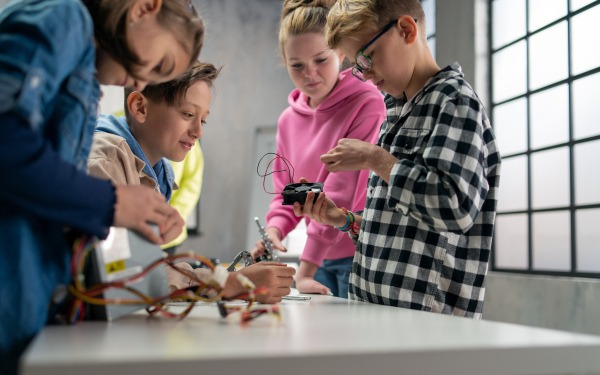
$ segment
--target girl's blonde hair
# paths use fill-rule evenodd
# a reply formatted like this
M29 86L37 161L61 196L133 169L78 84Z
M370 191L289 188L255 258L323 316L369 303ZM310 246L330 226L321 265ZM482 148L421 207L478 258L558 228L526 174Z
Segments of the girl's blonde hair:
M330 7L336 0L284 0L279 32L279 45L281 55L285 61L284 44L290 37L311 33L322 33L324 32L328 14Z
M134 77L137 69L145 64L132 50L126 41L127 25L127 14L135 0L83 0L90 13L94 23L94 31L96 40L99 46L107 52L111 57L124 66L128 73ZM202 20L196 11L190 0L163 0L157 18L160 25L165 29L173 32L181 45L190 55L189 67L198 59L203 43L205 28Z
M426 40L426 22L424 12L419 0L338 0L332 7L327 17L327 22L325 30L325 40L327 45L331 48L338 48L341 38L359 39L362 35L382 29L387 25L404 15L408 15L417 20L418 31L422 40Z

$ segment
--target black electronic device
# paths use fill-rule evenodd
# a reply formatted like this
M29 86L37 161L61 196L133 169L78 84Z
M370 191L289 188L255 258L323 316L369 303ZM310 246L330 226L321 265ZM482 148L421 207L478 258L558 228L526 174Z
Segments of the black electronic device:
M303 205L305 204L307 194L311 191L315 193L314 203L321 192L323 192L323 183L291 183L286 185L283 191L282 190L283 201L282 205L293 205L296 201Z

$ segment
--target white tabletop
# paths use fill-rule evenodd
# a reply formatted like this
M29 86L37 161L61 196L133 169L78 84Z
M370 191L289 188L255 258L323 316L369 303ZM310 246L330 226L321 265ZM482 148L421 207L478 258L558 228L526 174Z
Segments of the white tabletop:
M22 361L22 374L27 375L75 374L80 375L111 374L266 374L289 375L340 374L416 374L420 375L485 374L600 374L600 337L486 321L482 321L344 300L332 297L311 295L311 301L285 301L281 303L282 321L278 322L271 316L261 316L243 328L239 323L239 317L221 319L215 305L199 304L185 320L150 317L144 312L130 315L108 324L104 322L86 322L73 326L47 326L28 349Z

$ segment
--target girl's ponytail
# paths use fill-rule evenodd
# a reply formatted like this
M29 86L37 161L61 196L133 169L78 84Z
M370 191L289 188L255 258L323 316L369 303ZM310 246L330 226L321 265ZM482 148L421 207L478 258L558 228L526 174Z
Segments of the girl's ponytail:
M279 35L280 51L285 60L283 45L290 36L295 36L310 33L323 33L326 25L326 18L330 8L337 0L284 0L281 17Z

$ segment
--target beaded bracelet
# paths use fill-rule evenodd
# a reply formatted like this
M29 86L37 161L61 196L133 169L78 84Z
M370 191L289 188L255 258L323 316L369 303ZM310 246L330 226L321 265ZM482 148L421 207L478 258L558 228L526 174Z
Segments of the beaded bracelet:
M347 221L345 226L343 227L335 227L338 229L343 232L347 232L357 225L355 225L355 219L354 214L350 211L343 207L339 209L347 215Z

